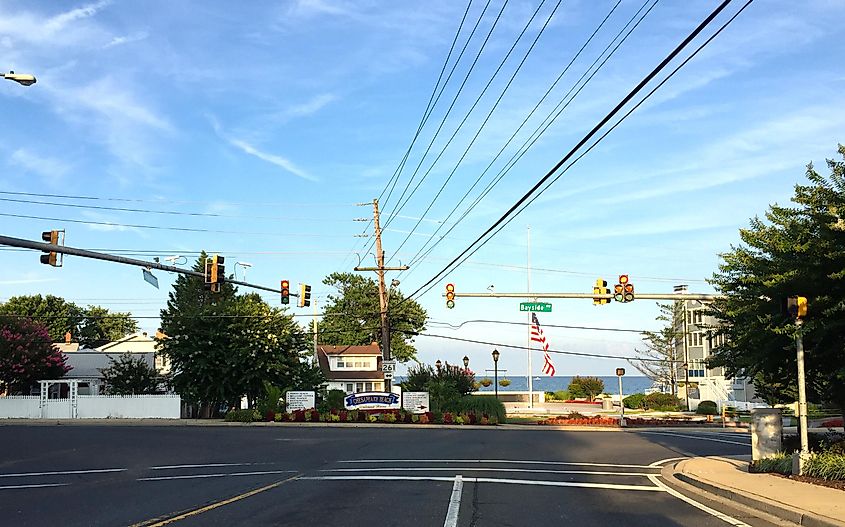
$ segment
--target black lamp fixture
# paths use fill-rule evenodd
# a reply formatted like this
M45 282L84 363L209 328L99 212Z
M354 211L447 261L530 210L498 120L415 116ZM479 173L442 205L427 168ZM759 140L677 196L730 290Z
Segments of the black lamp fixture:
M438 371L440 370L442 366L442 362L439 359L435 362L435 366Z
M499 359L500 355L500 352L496 349L494 349L492 353L493 360L497 363Z
M465 369L468 369L469 362L469 358L468 356L464 356L463 359L463 363L465 367Z

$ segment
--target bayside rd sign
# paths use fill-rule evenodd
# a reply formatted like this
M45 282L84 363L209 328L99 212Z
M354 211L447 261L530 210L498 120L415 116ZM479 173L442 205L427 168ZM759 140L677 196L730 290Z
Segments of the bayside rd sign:
M363 392L361 393L355 393L347 395L344 399L344 404L346 409L400 409L400 396L394 393L380 392Z
M520 311L527 312L552 312L552 304L543 302L520 302Z

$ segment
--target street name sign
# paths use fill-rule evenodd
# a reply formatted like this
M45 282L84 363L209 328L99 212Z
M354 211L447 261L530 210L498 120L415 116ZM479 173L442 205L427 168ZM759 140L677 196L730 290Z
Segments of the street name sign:
M315 391L288 391L286 394L286 411L303 410L315 408Z
M552 312L552 304L544 302L520 302L520 311L527 312Z

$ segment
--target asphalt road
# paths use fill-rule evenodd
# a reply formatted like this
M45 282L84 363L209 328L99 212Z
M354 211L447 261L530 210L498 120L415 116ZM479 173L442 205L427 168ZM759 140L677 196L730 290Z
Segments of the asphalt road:
M0 426L0 524L20 526L101 526L156 525L197 526L267 525L506 526L584 525L724 527L728 523L666 491L659 479L661 460L692 455L725 455L750 453L748 435L715 431L661 431L594 432L533 430L470 430L365 428L68 426ZM743 516L737 511L723 511L755 527L767 524Z

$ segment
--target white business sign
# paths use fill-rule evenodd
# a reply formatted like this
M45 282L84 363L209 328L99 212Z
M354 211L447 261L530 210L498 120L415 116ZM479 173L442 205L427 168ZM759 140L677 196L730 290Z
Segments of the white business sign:
M420 414L428 412L430 409L430 401L429 392L402 392L402 408L413 413Z
M315 408L316 404L315 391L288 391L286 394L286 410L289 411L310 409Z
M394 393L380 392L362 392L360 393L354 393L347 395L344 399L345 409L400 409L400 396Z

